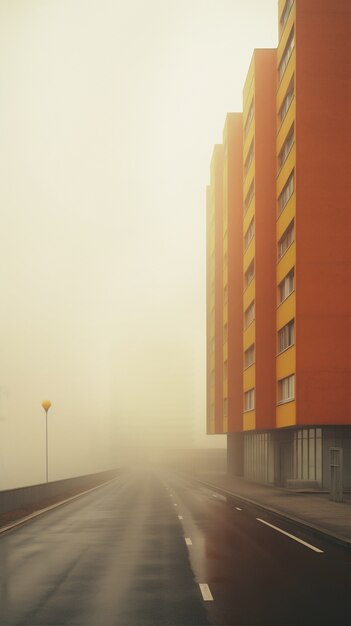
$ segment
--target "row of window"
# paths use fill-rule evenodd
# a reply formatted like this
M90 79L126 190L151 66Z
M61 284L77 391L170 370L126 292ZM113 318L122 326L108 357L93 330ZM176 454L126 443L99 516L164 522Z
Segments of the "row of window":
M278 381L278 404L282 403L289 402L295 399L295 376L296 375L292 374ZM255 407L255 389L251 388L244 393L244 411L252 411Z
M294 320L290 320L287 324L278 331L278 354L284 351L290 347L294 344ZM254 363L255 359L255 346L256 345L252 344L245 350L244 355L244 367L246 368L250 366Z
M282 302L291 294L294 289L294 267L289 272L278 285L278 305ZM255 273L254 262L254 258L249 265L244 275L244 285L246 289L252 281L254 277ZM287 239L291 237L290 230ZM284 246L287 245L285 241ZM225 291L225 297L226 293ZM225 300L226 301L226 296Z
M294 221L293 219L286 229L278 242L278 260L282 257L293 242L294 240ZM248 247L254 236L255 232L254 218L253 217L250 223L244 236L244 250L246 251Z
M291 173L278 198L278 212L281 213L287 204L294 192L294 169ZM292 126L278 156L279 168L284 164L294 142L294 126ZM244 213L246 213L254 197L254 178L251 183L244 201Z

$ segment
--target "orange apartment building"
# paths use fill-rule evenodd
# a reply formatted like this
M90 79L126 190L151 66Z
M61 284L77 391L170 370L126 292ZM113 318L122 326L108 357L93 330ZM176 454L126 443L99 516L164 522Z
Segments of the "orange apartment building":
M351 202L350 184L351 164L351 3L346 0L279 0L279 42L277 50L255 50L243 89L243 114L229 114L223 134L222 196L212 208L221 212L217 235L223 229L223 237L213 251L215 283L223 295L217 317L223 316L222 341L218 330L217 343L222 346L222 360L217 376L214 368L214 394L222 394L222 409L219 400L208 432L228 434L228 470L252 479L286 485L306 483L312 486L327 487L329 483L329 448L342 447L344 456L344 485L351 487Z

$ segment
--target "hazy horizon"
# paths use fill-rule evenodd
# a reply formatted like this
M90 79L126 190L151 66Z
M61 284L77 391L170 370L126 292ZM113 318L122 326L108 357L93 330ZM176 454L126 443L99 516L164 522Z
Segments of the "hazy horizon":
M110 0L0 0L0 197L3 218L1 233L1 277L2 301L0 323L2 358L0 362L0 490L45 480L45 415L40 403L47 398L53 402L49 414L50 478L56 479L105 469L115 463L115 446L137 444L187 447L224 446L225 437L206 437L205 374L205 193L213 144L221 142L226 113L242 109L242 88L254 47L276 47L278 0L168 0L119 2Z

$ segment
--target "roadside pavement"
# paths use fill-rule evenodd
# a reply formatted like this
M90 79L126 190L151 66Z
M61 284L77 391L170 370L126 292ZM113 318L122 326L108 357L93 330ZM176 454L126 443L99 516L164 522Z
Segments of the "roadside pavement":
M237 497L247 502L265 509L282 517L287 518L298 524L306 527L315 534L325 536L351 549L351 493L344 494L344 501L340 503L331 501L328 493L314 491L304 492L290 490L266 484L258 484L238 477L216 472L208 473L198 471L193 476L194 480L212 487L225 495Z

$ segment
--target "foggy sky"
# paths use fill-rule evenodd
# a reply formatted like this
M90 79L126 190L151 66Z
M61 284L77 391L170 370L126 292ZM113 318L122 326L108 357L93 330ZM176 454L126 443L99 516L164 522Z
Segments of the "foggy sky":
M277 46L277 0L21 0L0 0L0 204L1 208L0 321L0 489L45 480L45 414L40 404L47 397L53 402L49 413L50 475L52 479L104 469L115 462L115 444L146 443L169 445L223 445L223 438L205 438L205 192L213 143L220 142L226 112L242 109L242 87L254 47Z

